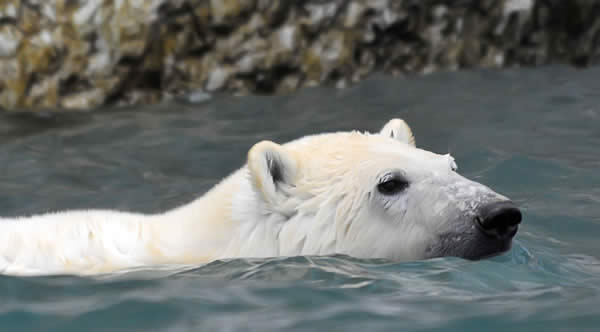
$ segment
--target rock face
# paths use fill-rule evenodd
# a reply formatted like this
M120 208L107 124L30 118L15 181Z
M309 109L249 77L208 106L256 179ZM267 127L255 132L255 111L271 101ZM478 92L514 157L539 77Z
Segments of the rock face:
M150 103L174 96L200 91L226 91L237 94L290 92L300 87L328 83L342 87L363 78L377 69L394 74L419 73L475 67L494 67L567 63L582 66L598 63L600 58L600 2L591 0L473 0L459 1L445 0L99 0L2 0L0 7L0 106L7 110L30 109L86 109L108 104Z

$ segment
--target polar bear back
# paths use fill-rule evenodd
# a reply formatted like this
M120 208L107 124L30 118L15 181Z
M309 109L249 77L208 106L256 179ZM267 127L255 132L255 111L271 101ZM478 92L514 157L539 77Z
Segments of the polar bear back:
M139 214L101 210L80 210L16 218L0 218L0 272L8 274L33 275L41 273L101 273L115 270L124 267L142 265L147 255L144 247L147 239L150 235L144 225L146 216Z

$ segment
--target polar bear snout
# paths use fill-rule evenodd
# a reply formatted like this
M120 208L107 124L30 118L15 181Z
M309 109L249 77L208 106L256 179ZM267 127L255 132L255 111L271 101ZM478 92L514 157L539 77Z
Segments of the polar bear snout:
M434 178L428 181L423 181L418 188L423 194L414 194L420 200L441 202L438 208L431 209L432 213L421 209L420 214L425 216L429 226L438 235L428 244L424 256L428 258L452 256L473 260L477 260L502 254L511 248L513 239L517 233L522 219L522 214L519 208L508 198L479 183L467 179L457 174L448 177ZM437 191L433 188L442 188Z
M513 238L518 230L518 226L520 223L522 218L522 214L516 205L510 201L499 201L488 203L480 207L474 221L478 229L490 238L498 240L509 240Z

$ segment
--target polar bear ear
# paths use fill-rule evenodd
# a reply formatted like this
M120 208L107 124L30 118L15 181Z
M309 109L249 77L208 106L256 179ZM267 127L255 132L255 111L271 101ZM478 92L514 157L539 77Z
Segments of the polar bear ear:
M397 118L389 121L385 125L380 132L380 134L397 140L408 144L416 147L414 136L411 129L405 121L401 119Z
M285 197L285 188L289 188L297 172L297 162L280 145L270 141L261 141L253 146L248 153L248 159L247 163L253 184L258 192L260 192L265 200L270 203L278 203L279 200Z

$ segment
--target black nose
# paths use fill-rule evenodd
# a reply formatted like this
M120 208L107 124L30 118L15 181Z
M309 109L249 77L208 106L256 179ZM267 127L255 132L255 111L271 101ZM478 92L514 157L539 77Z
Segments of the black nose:
M521 221L522 217L520 210L511 201L500 201L486 204L480 207L476 218L476 223L479 229L487 235L496 239L510 239L517 233L518 225Z

